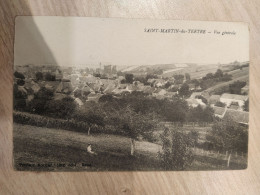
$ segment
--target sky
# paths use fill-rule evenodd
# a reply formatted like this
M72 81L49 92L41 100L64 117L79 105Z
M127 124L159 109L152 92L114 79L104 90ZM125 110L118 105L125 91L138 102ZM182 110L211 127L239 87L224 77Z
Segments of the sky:
M15 31L14 64L18 65L33 64L37 65L52 64L63 66L77 66L106 64L110 64L122 66L185 63L212 64L223 63L229 63L235 61L249 61L249 34L247 24L243 23L188 21L160 20L142 19L96 18L74 17L41 17L20 16L16 18ZM183 29L187 32L185 33L161 33L161 29ZM194 33L187 33L190 29L196 29L205 30L206 34ZM157 32L145 32L145 29L158 29ZM229 35L222 35L223 32L232 32L236 34ZM219 34L214 33L217 30Z

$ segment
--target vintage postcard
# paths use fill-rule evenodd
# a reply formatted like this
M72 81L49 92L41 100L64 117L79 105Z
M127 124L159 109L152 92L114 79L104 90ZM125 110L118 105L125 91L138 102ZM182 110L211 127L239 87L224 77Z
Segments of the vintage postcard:
M168 171L191 170L234 170L247 168L249 112L249 32L247 24L241 23L137 19L67 17L39 17L21 16L16 18L14 54L13 115L13 154L15 170L24 171Z

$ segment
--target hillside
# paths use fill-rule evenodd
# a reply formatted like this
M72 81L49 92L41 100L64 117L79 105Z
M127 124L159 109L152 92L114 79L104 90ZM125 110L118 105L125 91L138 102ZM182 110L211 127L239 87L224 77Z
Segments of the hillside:
M161 145L143 141L136 141L136 152L135 156L130 156L130 142L129 138L121 136L103 134L89 135L83 133L67 131L66 130L45 128L26 125L22 125L14 123L14 128L13 132L14 140L14 149L15 169L19 170L23 170L23 166L26 166L26 170L41 171L86 171L131 170L143 170L141 171L164 170L158 158L158 153L161 149ZM225 154L219 154L212 152L203 150L198 148L194 148L195 158L193 164L187 170L227 169L226 164ZM246 163L246 159L238 156L238 157L231 161L230 169L238 169L245 168ZM86 149L88 144L92 144L92 150L98 154L96 155L89 154Z

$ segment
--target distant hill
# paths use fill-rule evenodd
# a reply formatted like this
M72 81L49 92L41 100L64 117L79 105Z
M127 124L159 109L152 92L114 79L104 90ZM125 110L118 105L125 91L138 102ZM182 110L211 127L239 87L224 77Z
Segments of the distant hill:
M174 70L180 69L184 69L198 66L196 64L186 63L175 63L173 64L163 64L147 65L143 65L137 66L139 65L131 66L128 67L120 70L123 72L128 73L138 74L142 73L144 74L155 71L160 70L161 70L162 73L167 72L174 72Z

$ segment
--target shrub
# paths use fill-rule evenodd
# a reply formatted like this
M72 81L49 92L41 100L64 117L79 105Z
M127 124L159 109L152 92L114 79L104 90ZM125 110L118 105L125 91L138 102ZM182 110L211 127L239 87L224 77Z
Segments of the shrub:
M168 170L183 170L187 167L190 166L193 161L193 154L191 150L191 148L194 144L192 139L189 136L182 132L175 130L174 131L171 136L169 129L167 128L166 127L161 137L163 145L163 152L160 156L165 169Z
M56 76L51 74L52 73L46 73L45 78L46 81L55 81L56 80Z
M25 79L25 77L22 73L15 71L14 74L15 77L21 79Z
M37 72L36 75L35 75L37 80L43 80L43 73L41 72Z

